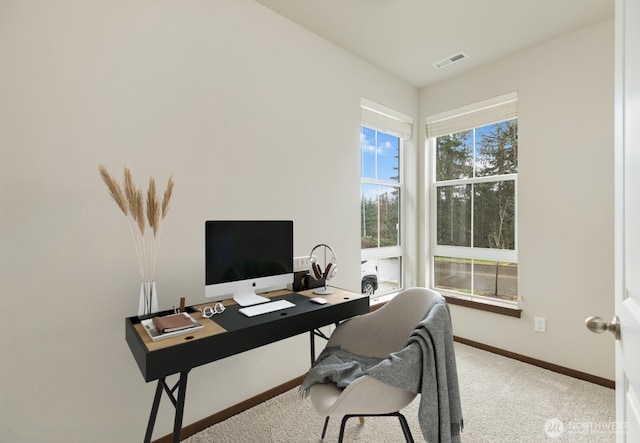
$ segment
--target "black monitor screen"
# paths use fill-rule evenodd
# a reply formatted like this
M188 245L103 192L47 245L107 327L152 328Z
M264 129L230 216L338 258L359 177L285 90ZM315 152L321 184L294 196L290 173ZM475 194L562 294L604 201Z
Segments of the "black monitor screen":
M205 278L208 285L293 273L293 221L269 221L206 221L205 228Z

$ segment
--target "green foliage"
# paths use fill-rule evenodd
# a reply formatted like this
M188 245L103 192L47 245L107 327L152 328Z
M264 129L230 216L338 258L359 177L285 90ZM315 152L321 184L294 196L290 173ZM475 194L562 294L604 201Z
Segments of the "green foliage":
M371 198L363 195L361 198L361 248L371 248L389 246L394 246L399 244L398 234L399 218L399 197L397 189L389 192L380 193L377 198Z
M473 173L473 151L471 135L471 130L437 138L436 155L436 181L448 180L471 177Z
M468 184L448 186L444 184L437 188L437 242L441 245L445 245L502 249L515 249L515 186L513 180L501 180L496 182ZM437 138L436 155L436 181L442 181L478 177L498 176L517 172L517 121L516 119Z

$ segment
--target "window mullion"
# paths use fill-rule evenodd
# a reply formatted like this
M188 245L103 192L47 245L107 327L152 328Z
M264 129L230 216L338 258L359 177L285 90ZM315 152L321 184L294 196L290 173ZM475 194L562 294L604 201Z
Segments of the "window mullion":
M443 256L457 258L467 258L481 260L496 261L517 263L517 251L513 250L494 249L484 248L475 248L458 246L440 245L435 245L433 248L433 256Z
M517 180L517 174L503 174L501 175L485 176L481 177L469 178L456 179L439 181L434 181L434 185L437 187L446 186L450 186L482 183L502 181Z
M365 178L361 178L361 183L371 184L389 187L401 188L403 186L399 183L395 182L388 182L380 180Z
M471 184L470 197L471 202L470 205L470 242L472 249L475 245L474 240L475 235L474 224L474 210L475 204L474 206L475 198L475 191L474 184Z
M381 214L380 207L381 209L380 192L380 187L378 184L376 193L377 195L377 203L376 207L377 211L377 247L380 248L381 228L380 217L381 219Z

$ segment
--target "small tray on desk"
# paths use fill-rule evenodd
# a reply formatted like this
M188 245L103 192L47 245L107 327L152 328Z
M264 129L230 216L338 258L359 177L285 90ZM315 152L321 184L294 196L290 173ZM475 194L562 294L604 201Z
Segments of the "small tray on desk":
M135 317L130 318L132 326L146 350L150 352L169 347L182 344L186 342L226 332L226 330L216 323L207 318L203 318L201 312L187 307L189 315L202 326L198 328L192 328L175 333L168 333L172 335L158 340L153 340L144 325L153 319L149 318L139 319ZM160 313L159 315L170 313L170 310L165 313Z
M193 326L180 330L169 332L161 332L156 325L153 318L142 320L141 321L142 326L152 340L155 341L165 340L174 337L192 333L196 331L204 329L204 325L194 318L189 313L185 312L181 314L186 316L193 322Z

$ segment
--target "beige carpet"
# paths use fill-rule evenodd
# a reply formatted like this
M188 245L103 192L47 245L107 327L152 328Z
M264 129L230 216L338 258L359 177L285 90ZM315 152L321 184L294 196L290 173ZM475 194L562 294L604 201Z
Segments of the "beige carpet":
M456 353L465 426L461 441L468 443L483 442L499 443L580 442L615 442L615 395L613 390L549 371L461 344L456 343ZM279 442L286 443L319 442L324 420L315 413L309 400L301 400L296 388L183 440L188 443L246 443ZM398 419L393 418L368 418L363 426L357 419L351 419L346 426L345 442L404 442ZM418 399L402 411L407 418L414 438L417 442L423 440L417 419L418 403ZM324 442L337 442L341 419L332 418Z

